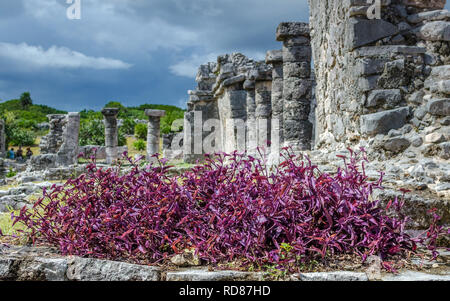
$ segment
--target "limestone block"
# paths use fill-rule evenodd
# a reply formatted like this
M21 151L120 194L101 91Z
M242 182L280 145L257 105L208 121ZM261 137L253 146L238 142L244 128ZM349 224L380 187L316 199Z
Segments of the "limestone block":
M434 99L429 102L428 101L427 108L429 113L433 115L440 116L449 116L450 114L450 98L445 98L447 99Z
M450 22L442 21L434 21L425 24L418 29L416 33L418 37L428 41L450 41Z
M402 0L402 3L409 6L412 6L420 8L438 9L442 9L445 7L446 1L447 0Z
M310 31L309 25L308 23L296 22L284 22L279 25L277 29L276 34L277 41L284 41L284 40L301 36L309 37Z
M328 272L308 273L304 273L300 274L300 280L303 281L368 281L368 276L364 273L360 273L343 271L341 272Z
M74 281L160 281L160 272L159 268L147 266L130 264L128 263L102 260L87 258L73 257L69 259L69 266L67 272L67 279Z
M355 57L359 58L362 57L377 57L381 56L382 57L390 56L394 54L423 54L426 52L426 48L422 47L413 46L395 45L387 45L383 46L374 46L362 47L354 51Z
M181 271L167 272L166 281L255 281L262 280L262 275L255 273L244 272L234 271L212 271L212 272L205 270L187 270L185 271Z
M21 264L17 272L17 281L66 281L66 273L68 266L67 259L63 258L35 258L32 260L26 261Z
M403 272L396 274L387 274L380 279L383 281L450 281L450 275L437 275L429 274L421 272L409 271L405 271L407 272Z
M450 80L432 81L431 80L425 82L425 88L427 88L429 89L431 93L440 93L448 95L450 95Z
M445 80L449 79L450 77L450 65L442 65L444 66L439 66L433 67L431 72L430 77L431 78L434 80L438 79Z
M392 129L398 129L404 126L410 111L409 107L404 107L396 109L362 116L361 117L360 123L361 127L361 133L369 135L384 134L388 133Z
M310 62L286 62L284 65L283 72L283 76L287 78L291 77L304 78L309 79L311 76L311 66Z
M357 61L356 70L357 74L366 76L380 74L383 72L385 65L386 61L385 59L369 58L365 58Z
M283 49L283 61L284 63L291 62L306 62L310 63L311 62L312 54L312 50L310 46L300 46L286 47L284 44Z
M366 102L366 107L370 108L379 106L385 104L387 108L388 108L392 109L402 101L402 94L400 90L401 89L391 89L389 90L374 90L370 92Z
M432 21L445 20L450 19L450 12L447 10L433 10L435 11L430 11L422 12L417 14L409 15L407 19L409 23L419 23L425 21Z
M401 137L395 137L389 139L384 142L383 147L385 150L390 151L396 154L405 151L411 144L411 143L408 139Z
M396 35L399 31L397 27L391 23L381 19L372 19L374 20L352 18L348 21L347 36L345 37L346 41L346 49L354 49L359 47L364 46L379 40L386 37Z
M438 144L446 141L446 140L445 136L441 133L436 132L425 136L425 142L427 143Z
M282 50L271 50L273 51L268 51L266 54L266 64L273 64L282 63L283 61L283 54Z

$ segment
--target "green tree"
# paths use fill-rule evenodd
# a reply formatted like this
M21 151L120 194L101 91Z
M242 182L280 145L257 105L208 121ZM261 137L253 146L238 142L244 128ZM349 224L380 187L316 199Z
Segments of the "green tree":
M90 120L85 120L81 123L80 128L80 132L79 137L80 145L84 146L88 145L92 145L105 146L105 129L103 121L100 119L92 119ZM126 145L126 139L122 131L119 131L118 136L118 146L122 146Z
M134 135L134 128L135 130L136 123L133 119L129 118L127 118L123 120L123 123L120 129L125 135Z
M142 123L138 124L135 127L134 133L136 138L144 140L148 139L147 138L147 131L148 129L146 124L140 124Z
M33 105L33 101L32 100L29 92L24 92L20 97L20 102L23 109L25 109Z

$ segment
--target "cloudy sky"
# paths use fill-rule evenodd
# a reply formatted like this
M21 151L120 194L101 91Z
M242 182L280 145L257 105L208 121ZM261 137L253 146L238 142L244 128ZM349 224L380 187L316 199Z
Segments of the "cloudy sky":
M195 87L194 78L199 64L214 60L220 54L238 51L256 59L263 59L266 50L281 48L281 44L275 41L275 29L281 21L308 21L308 9L307 0L81 0L81 20L68 20L66 12L72 0L0 0L0 100L16 99L23 91L30 91L35 103L45 104L69 111L77 111L85 108L98 109L110 100L119 101L127 105L138 105L144 103L185 105L188 90Z

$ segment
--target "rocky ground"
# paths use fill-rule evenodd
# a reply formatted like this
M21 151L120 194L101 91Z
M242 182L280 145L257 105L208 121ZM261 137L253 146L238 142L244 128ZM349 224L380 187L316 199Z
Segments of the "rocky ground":
M310 272L288 275L275 275L271 272L247 272L232 270L220 270L209 267L146 266L128 263L70 256L58 256L56 249L41 247L27 247L11 246L7 247L4 245L0 247L0 280L43 281L254 281L273 280L296 281L409 281L413 280L424 281L450 281L450 253L445 251L437 262L433 263L417 258L413 259L409 269L404 269L395 274L382 272L376 260L358 268L347 270L340 270L321 272Z

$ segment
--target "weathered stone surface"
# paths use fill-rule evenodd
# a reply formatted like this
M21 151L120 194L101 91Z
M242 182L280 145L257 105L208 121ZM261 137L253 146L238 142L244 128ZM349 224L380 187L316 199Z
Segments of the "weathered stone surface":
M427 229L432 221L432 217L428 212L436 207L437 210L437 214L442 217L441 223L446 224L450 223L450 207L449 200L441 199L435 196L429 195L425 196L418 193L410 192L405 194L404 200L405 204L401 212L412 219L407 224L408 229ZM390 200L397 198L403 199L403 195L402 192L389 189L383 190L374 190L373 199L381 200L382 204L380 206L386 206Z
M40 145L40 150L41 154L56 154L61 146L63 142L63 136L64 132L63 128L65 124L66 119L66 115L62 114L51 114L46 116L49 119L50 129L49 133L45 136L41 138Z
M296 22L284 22L279 25L277 29L276 34L277 41L283 41L287 39L294 38L298 37L299 36L309 37L310 32L309 25L308 23Z
M402 95L400 89L393 89L389 90L374 90L370 92L366 103L366 107L377 107L381 105L385 104L387 108L391 109L398 105L402 100Z
M406 5L413 6L420 8L435 9L440 9L444 8L446 1L447 0L402 0L402 3Z
M362 75L368 76L371 75L380 74L383 72L385 65L386 61L385 59L369 58L363 58L365 59L358 60L357 64L356 69L357 74Z
M448 99L435 99L428 102L427 107L428 112L433 115L440 116L446 116L450 115L450 98L446 98Z
M367 263L369 266L365 271L369 281L376 281L381 280L382 276L381 274L382 268L382 260L380 256L372 255L367 258Z
M200 266L201 262L199 258L195 253L195 250L186 250L182 253L176 255L171 258L171 263L179 267Z
M118 146L118 131L117 116L119 112L119 108L104 108L102 111L103 116L104 114L105 131L106 160L109 165L118 158L117 148Z
M161 137L160 132L160 127L161 117L165 116L166 112L163 110L146 110L145 113L149 118L148 122L147 145L147 161L153 161L153 155L157 154L161 154L161 148L160 141Z
M450 281L450 274L438 275L429 274L421 272L405 271L407 272L402 272L398 274L388 274L382 277L381 281Z
M15 275L15 267L14 269L15 260L14 258L4 257L0 257L0 281L10 280L14 279Z
M348 272L344 271L342 272L330 272L308 273L304 273L300 274L300 280L303 281L368 281L368 276L364 273Z
M273 51L268 51L266 54L266 64L273 64L282 63L283 61L283 54L282 50L271 50Z
M66 120L64 127L63 134L63 142L60 148L57 153L58 157L57 161L59 165L65 166L75 164L77 160L79 153L79 142L80 120L80 113L72 112L67 115Z
M39 257L29 260L25 259L21 264L17 272L17 280L22 281L67 281L66 272L68 267L68 263L67 259L63 258L49 258Z
M407 107L397 109L361 116L361 131L363 134L372 135L387 133L392 129L398 129L404 126L406 123L407 116L409 115L409 108Z
M68 280L77 281L160 281L160 272L159 268L147 266L137 265L121 262L117 262L85 258L73 257L69 259L69 266L67 272L67 276Z
M359 47L364 46L383 38L394 35L398 33L398 27L384 20L373 19L373 20L351 18L348 22L348 31L346 39L346 45L348 49L354 49Z
M185 271L167 272L166 277L166 281L255 281L262 280L262 275L256 273L252 273L232 271L215 271L211 272L207 270L187 270Z
M447 10L436 10L432 11L428 11L422 12L417 14L409 15L407 19L409 23L419 23L425 21L436 21L441 20L450 19L450 12Z
M396 154L402 152L408 148L411 144L411 143L408 139L401 137L394 137L396 138L392 138L385 141L383 147L385 150L390 151Z
M428 143L439 144L437 143L445 142L446 140L445 136L441 133L436 132L425 136L425 142Z
M354 51L356 58L365 57L371 57L384 56L394 54L423 54L426 52L426 48L422 47L413 46L397 45L386 45L382 46L374 46L362 47Z
M419 28L417 32L417 36L425 40L430 41L450 41L450 22L442 21L434 21L425 24Z

